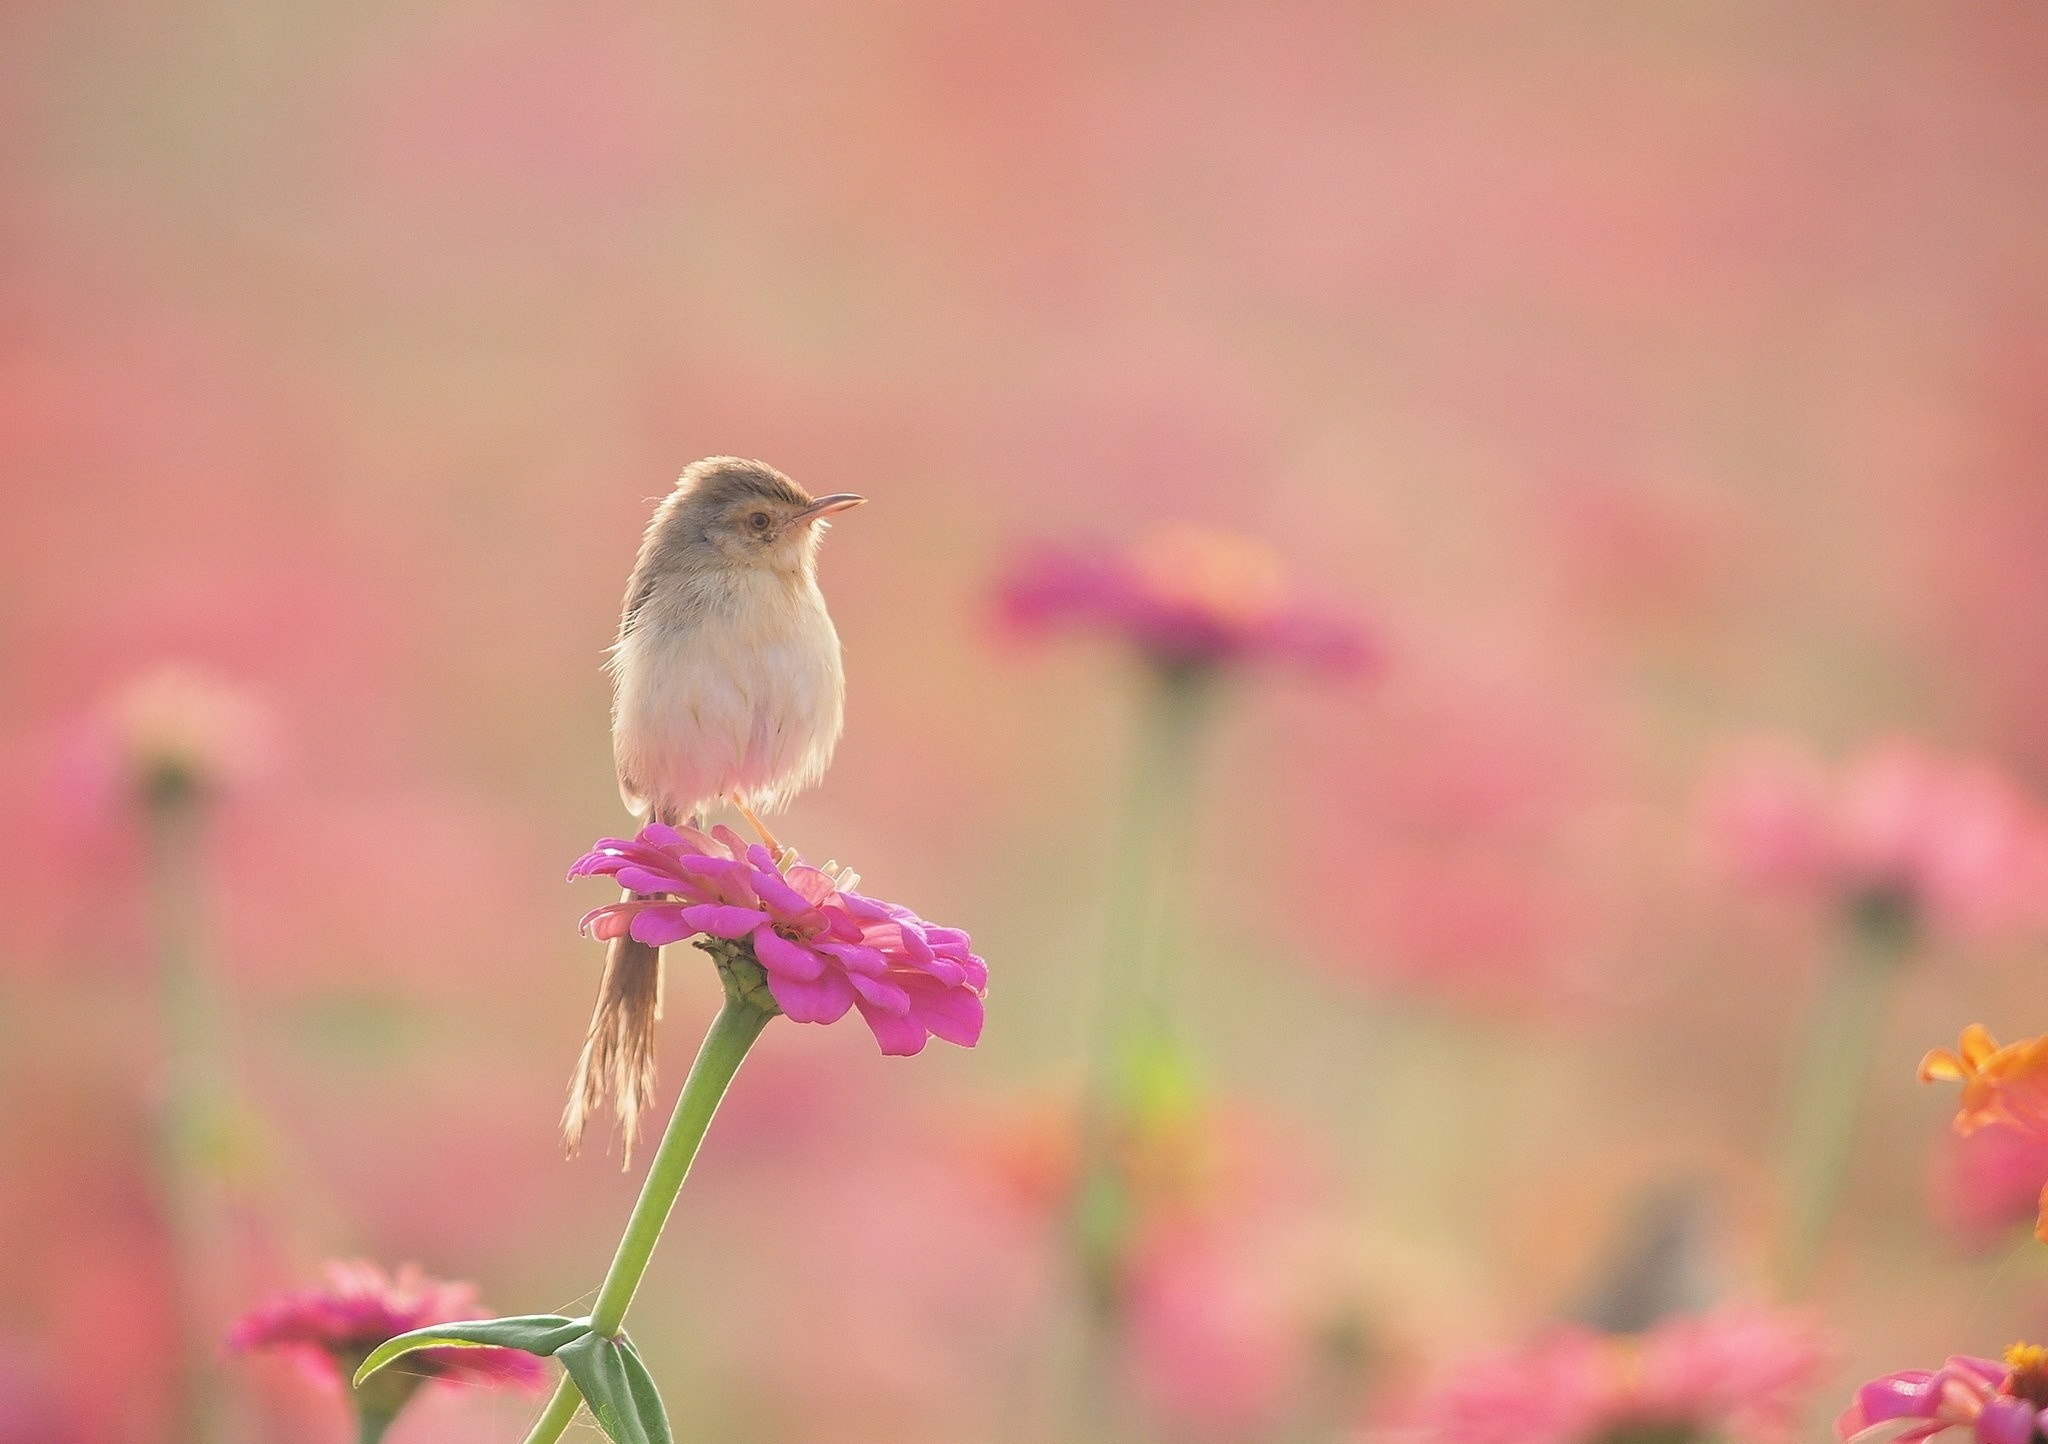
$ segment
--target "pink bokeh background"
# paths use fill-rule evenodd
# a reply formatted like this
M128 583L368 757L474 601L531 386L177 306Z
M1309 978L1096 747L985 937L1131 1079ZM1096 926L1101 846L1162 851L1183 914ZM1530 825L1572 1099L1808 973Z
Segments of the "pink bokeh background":
M136 1444L163 1438L176 1335L149 1142L162 1055L132 829L77 779L95 717L129 680L169 660L205 669L256 699L271 740L217 818L210 911L249 1146L220 1318L333 1256L417 1262L513 1312L569 1306L599 1278L634 1187L598 1149L563 1163L554 1124L601 960L573 925L601 897L561 876L592 838L618 830L600 665L641 522L685 461L712 452L764 457L815 490L868 494L826 545L822 578L846 647L850 720L837 765L781 832L974 936L995 973L983 1046L882 1060L859 1030L775 1028L721 1115L634 1318L686 1439L998 1441L1049 1428L1032 1370L1057 1330L1059 1265L1028 1187L1029 1119L1079 1085L1132 689L1107 651L1006 648L988 618L994 571L1029 538L1122 538L1182 518L1263 538L1313 591L1373 619L1388 653L1375 685L1247 679L1226 714L1204 800L1180 1012L1209 1086L1254 1120L1266 1188L1208 1195L1146 1298L1165 1300L1143 1364L1168 1436L1271 1437L1274 1389L1311 1389L1296 1326L1357 1304L1385 1379L1503 1340L1572 1303L1643 1189L1674 1174L1712 1180L1721 1273L1753 1282L1779 1095L1829 944L1810 910L1740 893L1702 855L1701 780L1758 734L1838 757L1895 733L2048 785L2048 13L2020 5L1248 4L358 5L14 0L0 18L0 1436ZM1913 1084L1914 1060L1976 1018L2002 1034L2048 1030L2034 941L1943 941L1903 980L1882 1036L1844 1222L1816 1286L1848 1381L2048 1328L2041 1267L1952 1193L1944 1098ZM249 1440L342 1440L340 1403L261 1359L220 1370ZM531 1403L467 1391L433 1396L392 1435L399 1444L517 1438ZM661 1044L672 1091L716 988L682 969Z

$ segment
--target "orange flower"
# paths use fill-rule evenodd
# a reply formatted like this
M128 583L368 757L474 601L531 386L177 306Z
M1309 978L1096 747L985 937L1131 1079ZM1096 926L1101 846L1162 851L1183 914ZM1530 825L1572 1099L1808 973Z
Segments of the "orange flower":
M1920 1080L1962 1082L1961 1108L1954 1123L1957 1131L1965 1136L1991 1124L2004 1124L2034 1131L2048 1131L2048 1035L2001 1046L1982 1025L1972 1024L1963 1031L1956 1050L1932 1049L1919 1066Z
M1982 1026L1973 1024L1963 1031L1956 1050L1937 1049L1928 1053L1919 1067L1920 1080L1962 1082L1961 1108L1954 1122L1958 1132L1966 1136L1988 1126L2004 1126L2038 1136L2048 1136L2048 1035L2003 1046ZM2036 1236L2048 1244L2048 1188L2044 1188L2040 1201Z

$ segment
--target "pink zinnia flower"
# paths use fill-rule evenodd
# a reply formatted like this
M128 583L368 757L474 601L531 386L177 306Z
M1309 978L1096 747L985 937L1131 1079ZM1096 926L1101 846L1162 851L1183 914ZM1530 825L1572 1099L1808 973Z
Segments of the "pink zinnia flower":
M1418 1406L1419 1430L1437 1444L1599 1444L1651 1432L1697 1439L1716 1437L1742 1444L1775 1444L1793 1437L1804 1397L1818 1380L1826 1355L1814 1327L1797 1317L1758 1308L1731 1308L1703 1315L1669 1318L1642 1336L1616 1337L1574 1327L1557 1329L1530 1345L1460 1365Z
M2040 918L2042 884L2048 881L2048 820L2014 782L1986 764L1945 758L1909 740L1893 739L1867 745L1832 776L1810 757L1791 751L1758 752L1724 770L1711 787L1707 817L1714 841L1740 877L1754 885L1828 896L1845 908L1902 910L1906 920L1960 936L1981 936Z
M268 1300L232 1325L227 1344L236 1351L275 1350L298 1359L318 1379L341 1387L356 1410L362 1441L378 1441L423 1383L432 1380L538 1388L545 1380L541 1359L518 1350L490 1347L452 1347L421 1350L407 1356L405 1367L383 1370L357 1390L352 1384L354 1373L378 1344L426 1325L476 1318L482 1313L472 1285L431 1280L409 1265L392 1278L370 1263L329 1263L326 1286L284 1293Z
M198 668L169 662L130 680L79 726L56 770L56 781L67 803L87 815L110 816L136 803L157 804L191 795L211 795L262 772L274 752L274 727L268 711L252 694Z
M1648 1418L1698 1422L1702 1432L1747 1441L1789 1440L1798 1430L1805 1400L1824 1372L1828 1352L1816 1327L1801 1317L1759 1307L1735 1307L1696 1316L1679 1316L1664 1321L1642 1338L1632 1389L1634 1407Z
M997 616L1010 631L1035 637L1056 630L1094 631L1121 638L1156 665L1171 670L1261 662L1291 664L1321 675L1345 675L1365 671L1379 659L1378 641L1353 619L1336 611L1302 602L1290 594L1281 564L1271 552L1248 539L1188 526L1165 529L1121 553L1090 552L1046 544L1020 557L997 586Z
M1902 1424L1892 1436L1901 1441L1917 1441L1954 1429L1968 1428L1980 1444L2031 1444L2041 1433L2042 1409L2048 1402L2048 1348L2017 1343L2007 1351L2003 1363L1971 1356L1951 1356L1940 1369L1900 1371L1866 1383L1834 1424L1838 1439L1846 1441Z
M235 1351L278 1350L300 1358L318 1375L347 1385L367 1355L390 1338L428 1325L483 1316L473 1284L435 1281L409 1265L393 1276L365 1262L333 1262L326 1267L326 1286L286 1292L270 1298L232 1325L227 1342ZM537 1387L546 1376L540 1359L517 1350L487 1347L452 1347L422 1350L408 1356L404 1370L386 1371L415 1384L424 1378Z
M572 867L570 876L611 875L628 891L654 896L599 907L582 920L585 933L606 940L626 933L653 947L701 936L740 944L759 962L777 1008L797 1022L831 1024L857 1008L887 1055L916 1055L932 1035L971 1048L981 1036L987 968L963 931L929 924L908 909L854 892L854 878L797 863L782 871L764 846L748 844L723 825L708 832L651 823L632 840L604 839Z

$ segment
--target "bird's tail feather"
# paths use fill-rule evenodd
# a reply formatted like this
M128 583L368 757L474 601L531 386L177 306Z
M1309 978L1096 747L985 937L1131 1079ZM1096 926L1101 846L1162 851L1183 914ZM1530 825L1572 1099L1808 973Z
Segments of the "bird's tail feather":
M656 1083L655 1030L662 1008L662 968L660 950L624 935L611 940L595 1009L571 1081L561 1124L566 1148L573 1155L579 1147L588 1121L601 1113L608 1098L621 1133L628 1167L637 1136L640 1113L652 1102Z

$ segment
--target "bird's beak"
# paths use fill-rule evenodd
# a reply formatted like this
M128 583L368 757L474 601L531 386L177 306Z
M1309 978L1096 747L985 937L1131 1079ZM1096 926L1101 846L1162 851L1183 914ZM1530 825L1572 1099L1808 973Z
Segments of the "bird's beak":
M862 504L867 499L860 494L844 493L829 495L816 499L808 506L795 513L790 520L807 524Z

